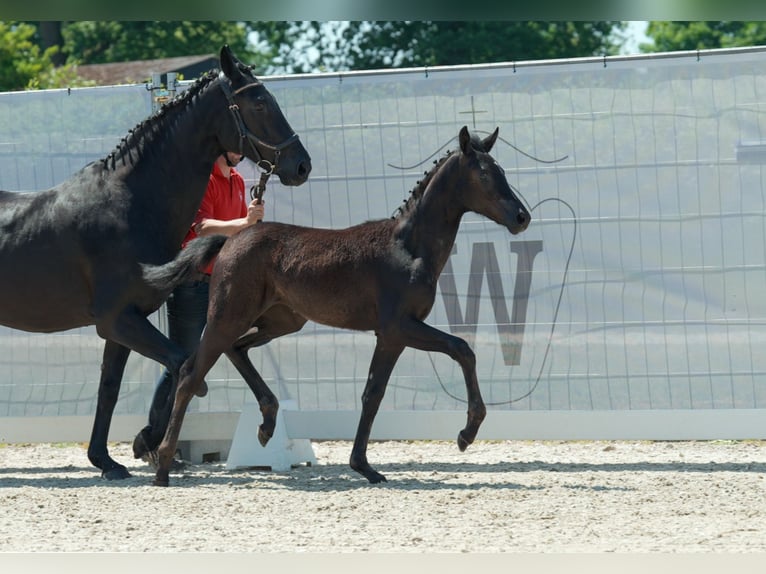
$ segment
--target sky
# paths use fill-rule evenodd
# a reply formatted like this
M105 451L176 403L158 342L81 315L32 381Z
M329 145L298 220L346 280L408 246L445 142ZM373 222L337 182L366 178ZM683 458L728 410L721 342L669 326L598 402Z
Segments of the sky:
M647 21L631 21L625 32L628 38L620 53L623 54L636 54L640 53L638 48L639 44L649 42L650 40L645 34L648 23Z

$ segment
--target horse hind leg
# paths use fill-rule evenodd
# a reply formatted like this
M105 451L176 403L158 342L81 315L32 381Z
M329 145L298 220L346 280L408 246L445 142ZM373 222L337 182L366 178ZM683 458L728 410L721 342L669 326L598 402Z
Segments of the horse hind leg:
M118 398L125 367L131 350L112 341L106 340L102 361L100 381L98 391L97 408L87 453L91 463L102 471L102 476L109 480L121 480L131 476L126 467L113 460L108 453L107 442L113 414Z
M192 389L197 386L192 373L182 377L177 387L170 417L164 437L157 450L157 468L154 482L154 486L169 486L169 473L176 450L181 428L186 410L194 394Z
M274 339L287 334L299 331L306 323L306 318L294 312L288 307L279 304L269 309L255 322L255 326L237 340L230 350L226 351L226 355L241 375L250 388L259 404L263 419L258 432L258 440L262 446L266 446L274 433L279 405L277 398L254 367L248 356L248 349L264 345Z
M198 390L205 376L223 352L219 347L211 348L210 342L205 333L203 337L199 348L196 353L186 361L180 369L179 380L174 393L170 414L165 433L162 441L157 449L157 468L155 476L154 485L159 486L168 486L170 469L172 465L184 417L191 400Z
M273 435L279 406L278 400L252 364L247 354L247 348L235 347L225 353L248 385L256 398L264 421L259 427L258 434L259 443L263 446L267 444Z

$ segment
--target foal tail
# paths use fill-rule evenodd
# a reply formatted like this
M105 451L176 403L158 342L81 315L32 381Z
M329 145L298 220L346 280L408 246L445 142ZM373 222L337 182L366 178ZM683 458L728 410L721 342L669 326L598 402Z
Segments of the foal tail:
M171 262L161 265L142 265L142 273L144 282L151 288L161 292L167 297L177 285L183 282L199 279L203 276L204 270L217 255L228 237L224 235L210 235L197 238L188 243Z

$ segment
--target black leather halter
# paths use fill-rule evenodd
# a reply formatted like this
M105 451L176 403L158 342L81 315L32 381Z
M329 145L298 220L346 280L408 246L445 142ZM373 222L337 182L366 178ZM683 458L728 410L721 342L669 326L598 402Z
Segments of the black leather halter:
M244 143L247 142L257 159L256 165L263 171L258 186L251 187L251 197L260 199L265 189L266 182L270 175L277 170L280 156L282 150L299 140L298 134L294 133L281 143L275 145L265 142L256 136L246 125L241 115L239 106L234 100L234 96L249 88L263 85L258 81L254 82L233 90L227 77L222 72L219 76L219 84L229 103L228 107L234 118L235 124L239 133L239 146L238 153L244 156ZM263 157L259 147L274 151L274 161L272 162Z

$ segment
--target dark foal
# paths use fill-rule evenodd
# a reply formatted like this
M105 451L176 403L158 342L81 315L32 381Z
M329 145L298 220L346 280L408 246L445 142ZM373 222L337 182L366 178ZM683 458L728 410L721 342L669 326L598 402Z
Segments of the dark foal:
M215 158L226 150L240 151L267 170L273 170L285 185L299 185L307 180L311 167L309 156L273 98L261 82L224 46L220 54L222 72L210 72L134 129L108 157L88 165L52 190L24 193L0 192L0 266L6 271L0 285L0 324L27 331L54 332L92 324L105 342L96 413L88 451L89 460L110 480L130 477L126 468L109 457L107 440L126 362L132 349L177 373L187 356L180 347L167 339L147 318L169 294L164 285L158 289L146 282L143 264L162 265L175 258L202 199Z
M308 319L334 327L375 332L377 340L362 401L362 412L350 459L350 466L374 484L386 479L369 465L366 453L372 425L396 361L406 347L444 353L459 363L464 374L468 400L467 425L459 432L458 445L461 451L473 442L486 413L475 372L475 355L465 340L438 330L424 322L434 303L438 278L450 255L463 214L472 211L489 218L515 234L527 229L531 215L511 190L503 170L489 154L497 138L498 130L484 140L471 136L465 126L459 133L460 150L441 159L412 192L411 196L395 217L337 230L308 228L278 223L261 223L232 236L219 254L211 279L208 323L196 354L184 364L166 435L159 448L159 466L154 484L167 486L169 469L189 401L216 360L225 352L256 395L263 415L258 439L264 445L274 432L278 402L247 356L248 349L268 343L272 339L300 330Z

